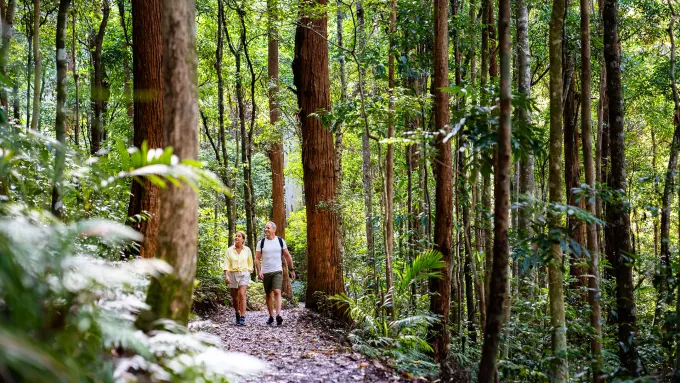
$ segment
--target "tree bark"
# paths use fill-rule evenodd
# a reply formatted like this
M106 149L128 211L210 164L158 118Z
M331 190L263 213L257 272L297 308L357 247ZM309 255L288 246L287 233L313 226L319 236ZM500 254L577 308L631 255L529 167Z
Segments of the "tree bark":
M497 379L497 358L501 332L505 318L504 304L507 304L509 269L509 239L508 235L509 223L511 144L511 102L510 41L510 19L511 13L509 0L499 0L499 16L498 23L501 72L500 87L500 124L498 130L498 140L494 192L495 207L494 218L494 239L493 262L483 348L479 371L479 382L491 383Z
M66 40L67 18L71 0L60 0L57 17L56 36L55 47L56 45L56 71L57 69L56 88L57 94L55 131L57 141L65 146L57 146L55 152L55 164L52 195L51 212L58 218L63 219L63 203L61 193L65 163L65 147L66 109L65 105L67 96L66 89L66 84L68 65L68 61L66 51Z
M394 145L390 140L394 138L395 122L395 108L394 95L395 82L394 77L395 73L394 56L393 52L396 48L395 42L396 22L396 0L390 0L390 45L388 63L388 79L389 109L387 139L389 140L387 146L385 172L385 189L386 193L385 204L385 211L386 215L385 224L385 251L387 299L391 302L388 306L388 312L391 313L392 320L396 320L396 311L394 307L393 290L393 270L392 265L394 234L393 206L394 190Z
M591 120L591 74L590 29L590 0L580 0L581 64L581 94L582 98L581 115L581 124L585 181L590 188L595 190L595 169L594 165ZM602 349L602 338L599 278L599 248L597 235L598 229L596 223L588 223L586 232L587 248L591 258L588 264L588 291L587 298L590 308L590 324L592 328L591 344L593 383L601 383L605 381L605 377L602 373L603 364ZM595 197L589 198L587 200L587 208L591 215L597 216Z
M566 5L564 0L554 0L553 5L550 26L549 38L550 44L549 50L550 60L550 133L549 156L549 202L558 204L562 202L562 174L561 169L562 157L563 88L563 33ZM552 374L554 382L566 382L568 378L568 366L566 356L567 348L565 314L563 291L562 251L560 244L556 242L551 245L548 270L551 323L553 328L552 341L552 346L554 361ZM548 224L553 228L558 228L561 223L561 216L554 211Z
M133 115L134 111L133 104L133 98L132 89L130 85L131 77L131 73L128 55L128 49L132 49L131 43L129 39L125 11L125 4L124 0L117 0L117 3L119 12L121 28L122 28L125 42L125 49L123 55L123 69L125 74L124 81L124 97L126 104L126 111L129 120L133 120Z
M101 148L101 143L103 135L103 121L104 107L105 103L108 99L108 91L104 83L104 71L102 59L103 42L110 12L110 8L107 0L102 0L102 19L99 28L95 34L94 29L89 38L89 46L93 69L91 88L91 101L93 114L91 128L91 146L90 151L91 155L95 155Z
M72 17L72 43L71 50L73 62L73 75L75 91L75 112L74 121L75 125L74 132L74 143L77 149L79 147L80 125L80 98L79 77L77 61L76 48L76 14L77 13L73 12Z
M440 321L430 327L429 334L430 342L434 352L435 360L441 364L443 378L447 379L448 375L446 361L449 350L449 340L448 327L450 303L450 287L451 281L450 268L453 250L452 237L453 213L453 194L452 185L453 179L451 142L444 140L446 133L450 128L449 94L441 90L448 87L448 13L447 0L434 0L434 73L432 87L434 98L434 109L435 131L438 132L435 141L436 153L434 158L435 194L436 212L434 234L434 247L441 252L445 266L440 269L443 278L433 278L429 280L429 288L432 295L430 301L430 309L433 314L440 316Z
M317 298L314 293L320 291L328 296L344 292L341 260L336 236L337 226L337 217L333 204L335 193L333 136L318 118L309 115L321 109L330 110L330 83L328 66L327 22L326 11L316 12L313 17L305 12L307 7L325 7L326 0L306 0L301 4L300 17L295 36L295 54L292 67L297 94L302 135L302 159L307 221L307 241L308 283L306 295L306 304L308 308L319 309ZM344 307L335 307L334 316L345 318Z
M132 0L133 65L134 79L134 116L133 120L134 130L133 142L136 147L141 147L145 140L150 148L161 148L169 144L164 141L163 137L164 115L163 42L161 18L162 0ZM146 258L156 257L159 229L161 189L145 179L144 184L133 181L128 212L129 217L144 213L149 217L133 224L135 228L144 235L145 241L140 250L140 256Z
M198 142L197 65L195 23L195 2L191 0L162 0L162 44L164 96L163 106L164 136L166 145L174 147L174 153L181 160L187 159L196 160L198 156ZM196 268L198 237L198 201L196 192L191 187L170 185L161 191L161 222L158 240L158 257L171 265L175 271L158 279L152 279L147 299L150 309L138 317L138 325L144 329L149 329L153 320L167 318L186 325L189 315Z
M38 131L38 123L40 119L39 113L40 105L40 93L41 85L40 87L41 73L41 59L39 39L40 21L40 0L34 0L33 19L33 29L32 33L33 43L34 69L33 100L33 119L31 122L31 130Z
M608 222L611 229L611 240L607 242L607 251L614 262L614 269L616 280L616 299L618 331L619 355L622 367L625 373L631 376L637 376L638 362L634 339L636 328L636 318L632 269L634 258L630 256L633 252L630 233L630 216L625 204L626 180L624 135L624 115L621 78L621 56L618 35L618 25L617 16L618 0L604 0L603 14L604 30L604 54L607 70L607 87L608 93L611 172L610 188L621 194L608 204L607 209Z
M338 0L338 9L336 15L336 25L337 41L339 53L340 78L341 82L341 95L340 102L344 104L347 100L347 80L344 51L343 34L343 23L344 15L340 7L342 2ZM343 169L342 163L344 146L343 143L343 130L342 125L338 123L335 130L335 200L339 202L342 201L342 191ZM338 219L338 225L337 238L340 254L340 258L344 260L344 217L342 209L337 209Z
M278 33L276 13L278 4L276 0L268 0L269 29L268 34L268 55L269 103L270 125L275 129L278 121L280 112L278 104L279 78L279 68ZM275 130L277 133L277 141L270 144L269 153L272 169L272 201L273 211L272 218L277 227L277 235L282 238L285 238L286 215L284 183L285 185L284 170L283 137L278 137L278 130ZM282 294L289 299L293 300L293 294L291 282L288 273L288 268L286 262L282 259L283 279L283 289Z
M0 59L0 73L5 82L7 80L7 68L9 57L9 50L13 33L13 28L16 5L16 0L9 0L3 13L1 30L2 36L1 36ZM0 105L6 110L9 116L9 105L7 89L7 84L4 85L0 91ZM15 78L14 85L18 82Z

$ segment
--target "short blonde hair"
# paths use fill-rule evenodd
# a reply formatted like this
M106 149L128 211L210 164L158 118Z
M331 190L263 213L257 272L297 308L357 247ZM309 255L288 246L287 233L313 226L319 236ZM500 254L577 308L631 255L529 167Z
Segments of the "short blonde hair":
M246 238L246 234L242 231L238 231L235 233L235 237L237 235L241 235L245 243Z

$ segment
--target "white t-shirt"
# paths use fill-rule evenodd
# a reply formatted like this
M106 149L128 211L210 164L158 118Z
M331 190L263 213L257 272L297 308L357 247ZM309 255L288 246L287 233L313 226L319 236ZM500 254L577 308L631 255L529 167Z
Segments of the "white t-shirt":
M264 249L261 248L262 238L257 242L256 251L262 251L261 260L262 264L261 269L262 274L267 273L282 271L282 249L279 243L278 237L273 238L275 239L270 240L266 238L264 240ZM283 245L283 249L288 249L285 240L281 239Z

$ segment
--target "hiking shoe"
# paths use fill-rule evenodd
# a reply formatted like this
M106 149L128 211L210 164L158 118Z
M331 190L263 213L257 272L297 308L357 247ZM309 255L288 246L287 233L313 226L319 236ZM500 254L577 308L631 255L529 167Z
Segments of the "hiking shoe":
M267 322L266 323L271 326L274 322L274 318L270 316Z
M240 316L240 318L238 324L240 326L245 326L245 320L246 320L245 316Z
M277 326L280 326L283 322L283 318L279 315L277 315L276 320Z
M236 318L235 324L239 325L238 324L240 323L241 317L239 313L238 312L235 314Z

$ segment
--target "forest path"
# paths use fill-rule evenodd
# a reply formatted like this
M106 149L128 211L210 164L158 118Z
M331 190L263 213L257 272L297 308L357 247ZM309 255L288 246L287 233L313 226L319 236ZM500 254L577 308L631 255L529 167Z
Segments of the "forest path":
M283 311L284 323L280 326L265 324L269 316L266 311L247 312L245 326L236 326L233 309L223 309L212 319L218 327L217 331L227 351L242 352L256 357L269 364L270 369L262 375L247 379L248 382L302 383L311 382L401 382L407 381L391 369L352 350L344 335L344 329L340 326L333 327L333 323L306 309L301 307Z

